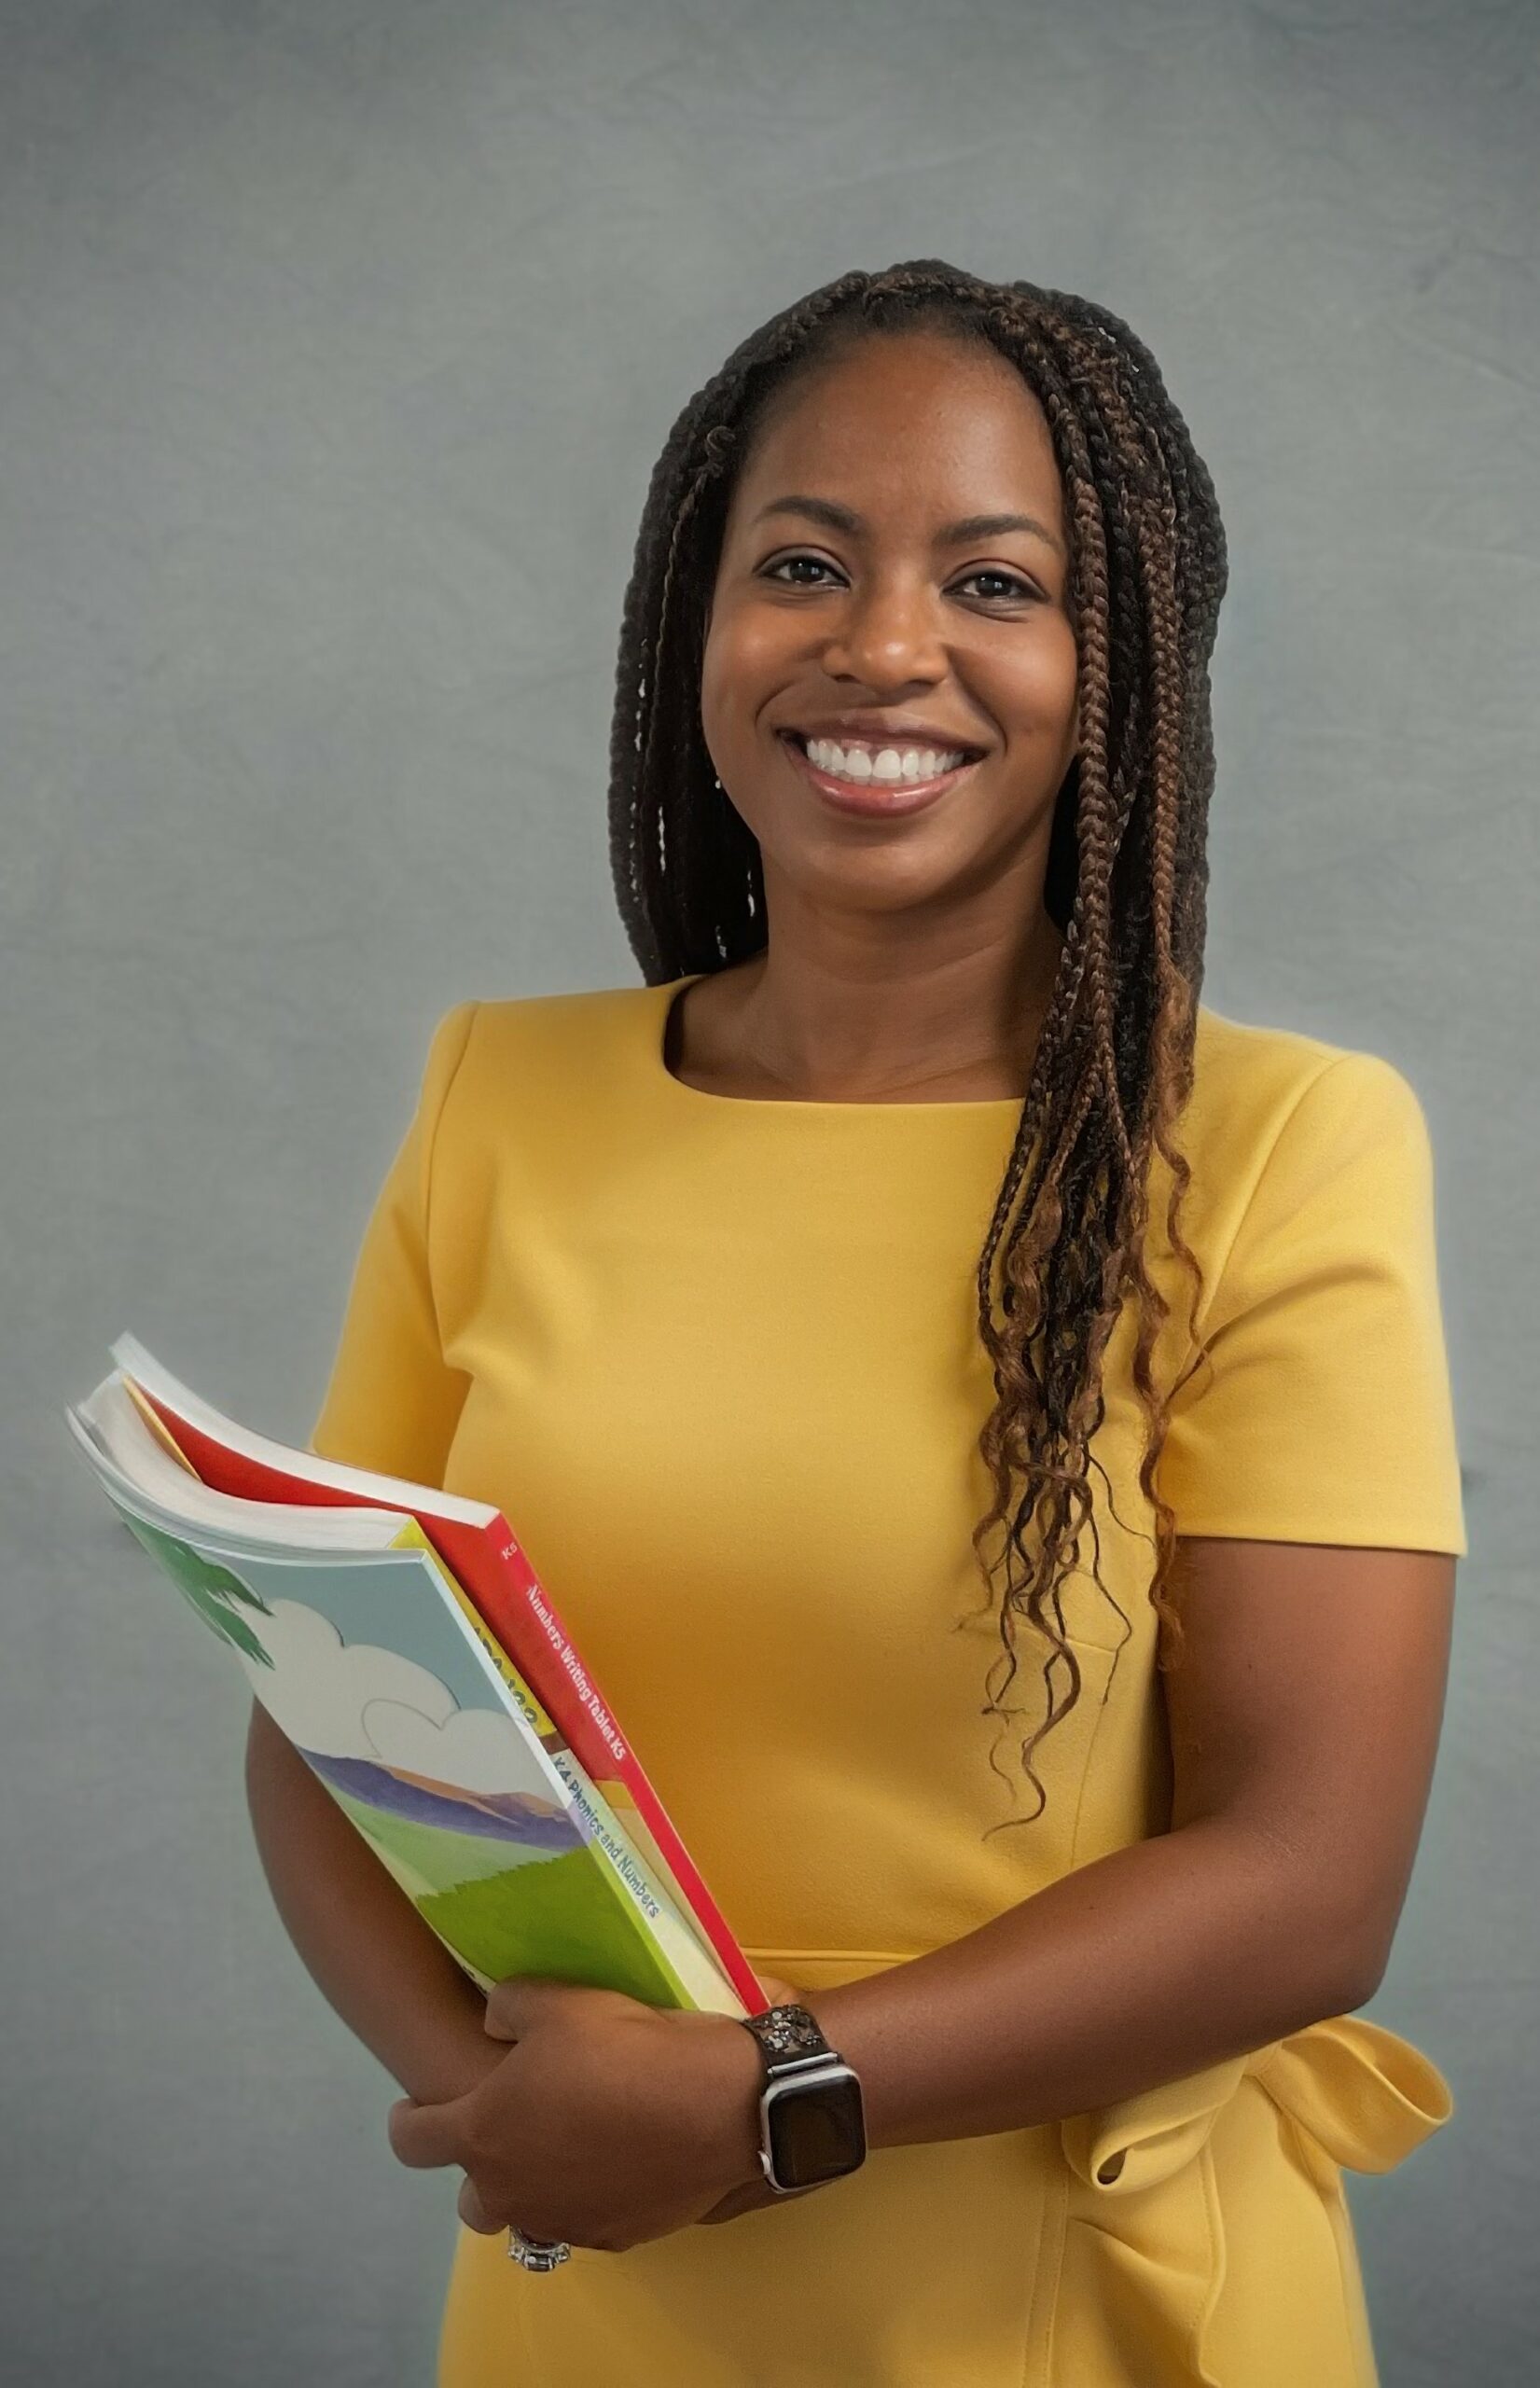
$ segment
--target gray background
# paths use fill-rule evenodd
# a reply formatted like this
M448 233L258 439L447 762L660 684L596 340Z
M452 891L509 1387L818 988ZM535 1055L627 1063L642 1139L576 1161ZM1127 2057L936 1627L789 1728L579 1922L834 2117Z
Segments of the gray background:
M391 2085L319 2002L267 1901L241 1790L244 1687L121 1554L58 1422L124 1325L251 1423L302 1440L320 1397L362 1220L411 1105L431 1025L455 999L635 981L608 885L604 792L614 637L645 478L675 410L751 325L838 271L921 254L1083 291L1124 313L1152 347L1216 478L1233 559L1217 658L1210 1004L1392 1057L1420 1089L1436 1142L1441 1267L1470 1510L1446 1740L1394 1965L1368 2012L1429 2049L1455 2087L1457 2118L1384 2182L1350 2178L1386 2385L1528 2380L1536 2355L1533 1872L1522 1851L1536 1800L1533 1193L1535 1168L1536 14L1526 5L1171 5L565 0L558 12L483 0L130 0L0 7L0 627L7 700L0 792L5 1503L4 2373L39 2382L415 2387L430 2378L456 2176L403 2173L383 2138Z

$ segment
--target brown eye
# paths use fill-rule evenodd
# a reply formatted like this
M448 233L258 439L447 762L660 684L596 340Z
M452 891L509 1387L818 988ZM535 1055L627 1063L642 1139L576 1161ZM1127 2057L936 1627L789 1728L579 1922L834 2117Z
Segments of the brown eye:
M832 573L834 569L825 560L811 554L799 553L777 559L762 568L762 576L782 581L782 585L797 587L815 587L823 584L814 579L788 576L804 572L825 574Z
M979 590L979 594L989 602L1020 602L1034 600L1040 594L1034 585L1013 574L995 568L983 568L953 585L960 590L983 583L993 584Z

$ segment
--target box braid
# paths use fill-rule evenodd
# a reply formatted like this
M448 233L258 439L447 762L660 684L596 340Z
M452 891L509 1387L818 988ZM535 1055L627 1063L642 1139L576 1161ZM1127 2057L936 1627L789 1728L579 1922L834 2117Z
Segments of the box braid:
M1161 1667L1173 1662L1182 1629L1168 1597L1175 1520L1156 1482L1169 1412L1152 1371L1157 1338L1171 1309L1146 1270L1147 1172L1157 1150L1172 1174L1163 1229L1190 1278L1193 1340L1203 1275L1177 1224L1191 1173L1174 1133L1189 1091L1206 922L1206 823L1214 773L1208 672L1227 576L1226 544L1212 482L1149 353L1117 316L1081 298L1025 283L990 284L932 259L877 273L849 272L800 300L747 338L679 415L651 478L623 613L611 751L610 850L619 911L647 983L717 970L763 950L768 937L759 846L718 785L700 724L701 674L710 601L733 480L769 399L846 343L882 333L931 329L987 343L1018 368L1044 408L1065 492L1080 702L1080 749L1056 803L1044 899L1065 940L1017 1133L978 1270L978 1327L993 1367L995 1406L978 1440L995 1492L971 1539L988 1586L1004 1560L1000 1641L981 1714L1007 1717L1019 1617L1052 1645L1044 1671L1047 1711L1019 1754L1039 1799L1027 1823L1047 1806L1032 1753L1079 1698L1082 1671L1062 1626L1061 1588L1090 1533L1092 1579L1132 1628L1102 1579L1090 1469L1113 1491L1092 1441L1103 1419L1103 1356L1130 1290L1137 1307L1131 1375L1146 1424L1139 1484L1155 1520L1151 1585ZM1009 1513L1003 1551L986 1561L986 1542ZM1068 1698L1056 1708L1053 1675L1066 1667Z

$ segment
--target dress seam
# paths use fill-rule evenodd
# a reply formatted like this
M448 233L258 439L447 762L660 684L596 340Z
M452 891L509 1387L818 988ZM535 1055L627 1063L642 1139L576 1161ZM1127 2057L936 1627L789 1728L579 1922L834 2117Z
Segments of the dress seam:
M1082 1821L1088 1785L1091 1775L1096 1747L1109 1712L1113 1680L1116 1674L1117 1660L1124 1645L1120 1643L1112 1652L1112 1665L1103 1687L1079 1775L1075 1813L1070 1836L1068 1864L1070 1870L1077 1865Z
M1020 2388L1052 2388L1054 2350L1062 2284L1063 2260L1067 2235L1069 2178L1061 2145L1053 2176L1043 2204L1034 2271Z
M1285 2107L1279 2108L1303 2171L1321 2195L1330 2234L1346 2342L1353 2350L1359 2376L1354 2388L1379 2388L1379 2374L1371 2338L1365 2344L1360 2320L1349 2285L1342 2234L1347 2201L1340 2168L1317 2141ZM1322 2159L1335 2166L1336 2180L1321 2193L1320 2166ZM1362 2370L1359 2356L1367 2360L1368 2370Z
M1244 1203L1207 1287L1201 1316L1193 1322L1197 1342L1183 1364L1182 1380L1189 1373L1195 1356L1200 1360L1206 1350L1208 1323L1261 1187L1288 1132L1307 1100L1334 1070L1358 1057L1351 1051L1336 1052L1298 1089L1274 1132L1247 1193Z
M1206 2142L1199 2153L1200 2173L1209 2245L1209 2276L1207 2287L1197 2312L1193 2333L1193 2351L1198 2380L1207 2388L1220 2388L1207 2363L1204 2342L1224 2284L1226 2274L1226 2249L1214 2158L1212 2145Z
M434 1277L433 1227L436 1167L446 1109L463 1067L481 1006L479 999L469 999L455 1010L464 1013L464 1034L427 1129L422 1170L422 1238L429 1298L442 1357L444 1341L438 1286Z

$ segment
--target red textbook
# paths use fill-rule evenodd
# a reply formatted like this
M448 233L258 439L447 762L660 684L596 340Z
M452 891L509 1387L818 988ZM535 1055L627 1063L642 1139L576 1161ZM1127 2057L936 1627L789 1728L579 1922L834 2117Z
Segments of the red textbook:
M112 1345L112 1359L188 1465L213 1490L241 1498L309 1506L367 1506L412 1516L546 1712L559 1740L610 1804L645 1859L652 1861L705 1948L714 1955L752 2014L768 2003L756 1977L651 1784L501 1511L443 1491L343 1465L269 1440L233 1423L182 1384L130 1335Z

